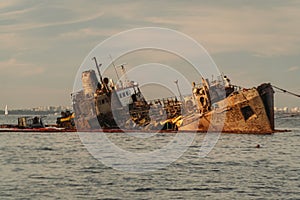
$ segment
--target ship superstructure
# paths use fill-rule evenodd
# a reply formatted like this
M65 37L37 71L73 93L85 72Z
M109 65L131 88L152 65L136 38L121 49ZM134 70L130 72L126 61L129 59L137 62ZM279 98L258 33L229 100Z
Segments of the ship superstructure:
M72 94L73 107L76 114L75 120L77 129L81 130L94 129L123 129L133 121L135 127L145 126L150 122L149 111L150 107L141 92L137 83L133 81L129 81L124 84L119 84L117 87L112 80L106 77L103 79L98 68L100 81L98 81L96 74L94 70L89 70L82 72L82 77L81 77L83 89L77 92ZM96 66L98 67L98 65L95 58Z

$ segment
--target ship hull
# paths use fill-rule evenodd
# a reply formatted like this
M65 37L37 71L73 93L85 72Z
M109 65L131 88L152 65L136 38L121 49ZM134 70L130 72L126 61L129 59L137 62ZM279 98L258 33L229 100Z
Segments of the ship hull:
M274 129L273 92L272 86L269 84L263 84L257 88L248 89L243 90L233 93L223 100L217 103L217 108L200 116L199 116L198 120L195 120L190 123L184 119L183 125L178 129L181 131L193 131L191 130L202 132L210 131L214 132L235 133L245 133L266 134L273 133Z

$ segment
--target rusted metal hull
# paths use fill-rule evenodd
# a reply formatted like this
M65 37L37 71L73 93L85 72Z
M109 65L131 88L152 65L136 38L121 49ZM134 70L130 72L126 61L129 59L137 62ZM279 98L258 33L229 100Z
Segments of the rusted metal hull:
M205 132L210 131L214 132L267 134L275 132L274 117L274 92L271 84L264 83L256 88L238 90L232 86L226 88L221 84L213 85L203 78L201 87L194 86L191 98L187 101L183 99L179 101L175 98L160 99L147 103L137 86L133 86L119 90L111 90L105 93L101 90L95 93L88 88L73 95L73 107L76 115L75 120L76 126L79 131L110 130L123 130L147 132L164 130L171 131L188 131ZM132 99L125 104L121 99ZM132 89L133 93L127 89Z
M275 132L274 126L273 93L274 93L271 85L269 84L263 84L257 88L247 89L242 90L233 93L223 100L217 103L217 108L200 116L198 120L195 120L190 123L186 121L192 117L187 117L183 119L183 125L178 130L185 131L189 131L194 130L203 132L210 131L214 132L217 131L229 133L245 133L266 134Z

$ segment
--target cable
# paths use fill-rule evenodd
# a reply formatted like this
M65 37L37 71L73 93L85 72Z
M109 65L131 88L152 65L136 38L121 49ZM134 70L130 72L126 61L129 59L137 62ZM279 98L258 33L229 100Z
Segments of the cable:
M283 92L283 93L287 93L294 96L299 97L300 97L300 95L286 90L273 85L272 84L273 87Z

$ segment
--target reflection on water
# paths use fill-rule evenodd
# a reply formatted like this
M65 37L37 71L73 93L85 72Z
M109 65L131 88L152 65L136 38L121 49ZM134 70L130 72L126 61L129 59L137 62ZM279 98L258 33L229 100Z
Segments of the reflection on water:
M278 118L276 122L277 128L292 129L292 132L269 135L254 135L222 134L217 144L210 154L204 158L198 157L203 135L199 134L183 156L173 163L166 167L155 171L141 174L129 173L115 170L104 165L89 154L76 133L0 133L0 169L1 173L0 192L1 199L54 199L58 198L65 199L143 199L147 198L164 199L233 199L255 199L259 198L282 199L292 198L296 199L300 197L300 185L299 181L300 173L300 117L291 117L289 118ZM119 134L114 136L111 132L109 136L116 144L124 145L122 147L136 152L155 149L168 142L174 135L162 134L153 136L150 141L144 140L144 146L134 140L128 140L126 135ZM261 144L261 148L255 148L257 144ZM1 123L7 120L0 117Z

